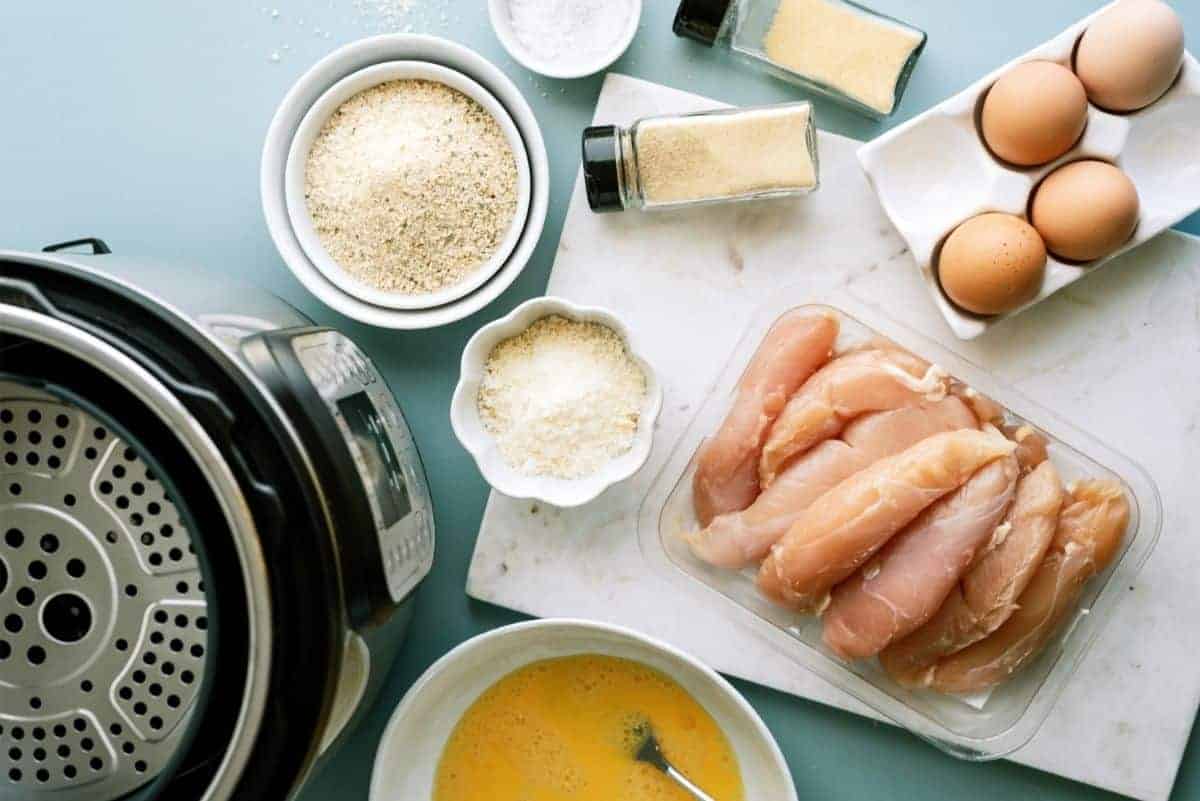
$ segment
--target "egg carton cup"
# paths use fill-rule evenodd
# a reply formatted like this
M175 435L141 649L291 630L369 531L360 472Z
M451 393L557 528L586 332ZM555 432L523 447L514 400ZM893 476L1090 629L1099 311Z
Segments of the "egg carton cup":
M984 97L996 80L1019 63L1037 60L1051 61L1071 68L1076 43L1091 23L1111 5L1075 23L1058 36L988 74L958 94L859 148L858 158L888 217L904 238L936 304L954 333L963 340L975 339L1000 320L1023 311L1185 218L1200 206L1200 65L1188 51L1179 75L1167 92L1149 107L1127 114L1109 113L1089 103L1085 131L1072 149L1049 164L1025 169L1001 161L986 148L977 122ZM1063 164L1094 158L1112 163L1125 172L1136 186L1140 201L1140 215L1134 234L1120 249L1100 259L1080 264L1048 256L1045 278L1036 298L1008 314L983 317L959 309L944 295L936 276L936 262L942 242L959 224L976 215L996 210L1026 218L1031 195L1041 180Z

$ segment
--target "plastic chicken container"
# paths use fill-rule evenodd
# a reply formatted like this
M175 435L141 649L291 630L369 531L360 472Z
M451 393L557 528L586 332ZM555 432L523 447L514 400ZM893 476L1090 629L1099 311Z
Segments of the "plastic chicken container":
M1003 406L1008 423L1030 426L1049 440L1048 453L1066 485L1083 478L1109 478L1121 483L1130 505L1130 521L1121 549L1108 568L1088 582L1074 612L1061 625L1039 655L1009 679L986 694L967 697L903 688L873 660L844 662L823 644L821 619L777 606L760 594L755 584L756 568L737 571L714 567L694 556L680 535L698 526L693 509L692 484L696 453L706 437L718 430L732 402L739 379L768 330L780 316L796 307L796 294L785 291L755 315L718 379L652 484L639 513L638 536L644 556L663 575L702 593L718 595L732 619L760 634L790 658L890 720L953 755L968 760L996 759L1009 754L1031 740L1110 616L1113 607L1131 583L1157 542L1161 526L1161 504L1156 485L1142 467L996 380L989 373L887 317L877 309L839 297L836 305L799 305L816 313L833 310L842 321L837 352L871 338L884 337L944 369L953 377Z

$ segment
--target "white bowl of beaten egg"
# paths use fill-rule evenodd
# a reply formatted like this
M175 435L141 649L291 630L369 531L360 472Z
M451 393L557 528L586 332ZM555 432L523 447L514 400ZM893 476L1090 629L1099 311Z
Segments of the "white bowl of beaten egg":
M421 60L378 63L350 74L326 90L305 114L290 145L284 175L287 210L295 234L311 263L338 289L369 304L392 309L432 309L466 296L488 281L507 260L523 231L530 208L530 165L524 142L510 114L488 90L461 72Z
M529 797L600 801L622 798L676 801L691 798L662 774L633 760L625 739L630 720L648 721L669 760L717 801L794 801L797 796L783 755L759 716L728 682L693 657L632 630L595 622L549 619L507 626L470 639L439 660L413 685L393 714L377 751L370 789L370 801L510 801Z
M558 507L577 507L598 497L606 488L633 475L645 464L651 450L654 427L662 405L662 391L652 367L641 357L627 325L603 308L580 306L558 297L538 297L525 302L504 317L480 328L463 349L460 378L451 402L451 423L457 439L472 455L483 477L495 490L510 497L536 499Z

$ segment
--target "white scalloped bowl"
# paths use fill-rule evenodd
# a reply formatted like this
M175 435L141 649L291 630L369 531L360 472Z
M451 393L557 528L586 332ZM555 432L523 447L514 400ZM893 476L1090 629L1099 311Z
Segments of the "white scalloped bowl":
M451 401L451 423L456 436L474 459L482 475L492 488L508 497L539 500L557 507L575 507L593 500L609 487L632 476L645 464L651 450L654 429L662 404L662 391L653 368L641 357L627 326L611 312L598 307L580 306L558 297L538 297L522 303L507 315L479 329L468 342L462 354L460 378ZM600 323L614 330L625 342L628 352L645 373L647 388L633 445L628 451L607 463L595 473L575 479L525 475L505 462L494 438L484 427L478 413L477 398L487 358L497 344L522 332L538 319L556 314L578 321Z

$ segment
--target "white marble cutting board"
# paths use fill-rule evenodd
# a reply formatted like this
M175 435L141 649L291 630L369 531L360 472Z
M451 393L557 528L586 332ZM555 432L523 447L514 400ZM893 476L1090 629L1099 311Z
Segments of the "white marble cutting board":
M900 238L889 224L856 164L855 141L823 132L820 136L822 188L809 198L655 214L592 214L577 180L547 292L615 310L639 336L664 385L665 401L652 456L641 473L578 510L557 510L491 493L466 586L470 596L538 616L575 616L626 624L690 651L721 671L862 714L872 714L859 703L804 671L753 633L714 623L722 598L681 596L677 584L652 573L639 550L635 528L640 501L756 307L778 286L810 285L814 295L844 286L860 296L891 301L893 317L948 346L1141 463L1158 483L1164 506L1164 534L1141 575L1034 739L1013 760L1148 801L1167 800L1200 700L1200 671L1192 652L1200 634L1200 552L1193 543L1200 526L1194 488L1200 437L1200 239L1170 231L1018 317L1004 321L975 342L957 342L931 301ZM599 97L596 122L627 122L650 113L691 110L718 105L707 99L611 73Z

